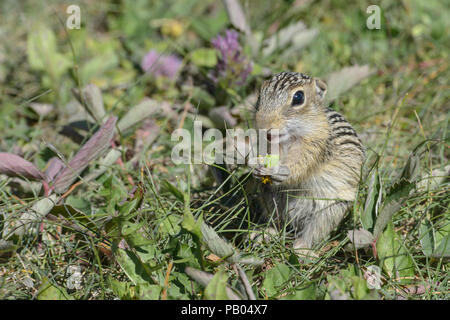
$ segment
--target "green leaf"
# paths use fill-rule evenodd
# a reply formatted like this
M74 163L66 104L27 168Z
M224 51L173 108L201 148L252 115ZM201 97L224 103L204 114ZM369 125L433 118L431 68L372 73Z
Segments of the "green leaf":
M358 300L364 299L368 293L367 281L363 278L358 276L351 277L351 278L353 290L352 293L354 298Z
M399 211L402 205L402 203L408 199L412 189L416 186L416 181L420 174L420 159L413 152L409 157L401 174L397 181L392 185L388 192L382 208L375 224L373 233L375 237L379 236L391 219L393 215Z
M272 268L265 272L265 278L262 287L265 291L269 297L275 297L279 295L283 285L288 281L291 273L291 269L285 264L278 263Z
M188 114L187 117L190 121L199 121L202 123L203 128L207 128L207 129L211 128L215 128L215 124L214 123L210 118L211 117L199 114ZM191 126L186 120L184 127L185 128L190 128Z
M163 181L162 179L161 190L162 191L167 191L174 195L176 198L182 202L184 201L184 197L183 192L182 192L172 184L168 181L165 178Z
M162 290L161 286L153 284L145 284L143 283L135 286L130 283L118 281L111 277L109 277L109 284L114 293L122 300L137 300L135 299L144 300L158 300L160 296Z
M98 231L98 227L90 218L90 217L83 212L77 209L70 205L66 204L55 206L55 207L49 212L56 216L60 215L67 219L67 220L75 223L75 225L80 225L96 232ZM69 201L70 203L74 203L76 201Z
M40 25L32 29L28 36L27 43L27 47L28 61L31 68L35 70L48 72L51 76L53 81L55 80L60 76L72 65L71 61L57 51L57 42L56 37L52 30L42 25Z
M28 55L28 60L31 68L37 70L45 70L48 64L47 59L57 52L57 48L56 37L51 29L41 25L31 31L28 35L27 51Z
M398 234L394 230L393 224L391 221L388 225L386 229L381 235L377 241L376 248L384 270L389 276L395 279L401 278L400 281L404 282L408 282L407 278L414 276L414 264L412 259L405 248L402 244L402 240Z
M420 241L422 248L423 253L427 256L431 256L434 251L435 247L435 238L433 225L432 225L430 220L426 219L424 219L421 223L419 228L420 240Z
M433 254L433 257L439 258L442 257L449 258L450 256L450 233L448 233L446 237L441 240L438 245L437 248Z
M124 198L128 197L128 192L124 185L122 181L113 175L104 177L103 188L100 189L98 193L101 196L105 197L108 204L107 209L108 211L113 212L116 210L116 206L121 203Z
M415 184L414 182L411 182L405 179L401 179L400 181L395 182L388 192L387 196L385 200L382 208L378 216L375 224L373 233L375 238L379 236L391 219L395 213L399 212L402 206L403 202L407 200L409 196L410 191L414 188Z
M190 55L191 60L193 63L199 67L212 67L216 65L217 63L217 53L215 49L203 48L198 48L200 49L193 50Z
M281 300L315 300L316 298L316 288L314 284L311 285L303 289L296 290L294 293L281 298Z
M39 294L38 292L37 299L40 300L74 300L74 298L68 294L66 290L49 282L48 278L43 278L42 283L39 289Z
M113 250L115 258L124 272L128 277L135 285L143 283L154 283L150 276L150 271L148 266L142 262L140 258L136 254L130 250L126 250L118 248L117 246L113 246Z
M228 17L225 10L223 9L217 11L219 12L213 16L206 15L200 16L195 19L191 20L191 26L197 34L201 37L206 41L211 41L211 39L217 35L220 31L224 29L229 22Z
M445 218L434 225L441 225L437 229L435 235L436 243L437 243L435 252L433 252L433 257L438 258L442 257L447 258L450 256L450 215L447 214Z
M134 211L136 208L136 206L139 201L138 199L133 199L133 200L125 202L122 206L119 207L119 215L124 221L129 220L134 217Z
M140 246L135 245L133 246L137 255L138 255L142 262L148 264L152 266L154 265L151 270L155 270L160 268L157 266L161 266L162 269L162 265L157 265L156 263L157 259L161 254L158 250L157 252L156 246L154 240L148 240L144 238L141 235L142 239L138 241L142 241L146 240L147 242L146 244L138 245ZM126 237L127 241L127 243L131 244L132 242L128 240L131 237L136 238L135 234L139 234L140 233L136 233Z
M420 158L414 153L412 153L408 158L407 162L402 172L401 177L402 179L406 179L408 181L414 181L419 177L420 173Z
M135 297L134 287L131 283L118 281L110 276L108 278L109 285L112 290L117 297L122 300L127 300L134 299Z
M50 69L48 69L50 74L51 74L56 81L70 68L72 67L72 63L71 60L62 54L58 53L55 53L52 58Z
M161 291L162 291L162 287L160 285L152 284L139 284L136 288L136 296L141 300L159 300Z
M69 195L66 199L65 202L66 205L70 206L79 211L89 214L91 213L91 204L85 197Z
M121 225L121 235L125 236L125 237L132 234L139 233L139 230L148 222L144 221L143 221L139 223L134 223L127 221Z
M364 210L361 215L361 222L365 230L370 230L373 228L376 215L378 211L378 207L381 201L382 191L380 187L379 179L378 170L374 169L370 176L370 179L367 196L364 208Z
M189 208L185 208L185 209L181 226L186 230L198 237L198 239L202 239L202 235L201 226L203 222L202 216L199 217L198 221L196 221Z
M201 268L201 266L198 259L196 259L196 255L195 250L192 246L184 243L178 243L177 251L176 252L176 256L177 260L173 260L175 264L186 264L192 267L199 268Z
M182 88L185 90L190 94L192 94L192 100L194 105L198 106L200 110L208 110L215 106L216 104L215 98L208 92L205 90L199 87L195 86L188 86L186 85Z
M347 285L345 279L343 279L341 273L337 276L327 276L327 284L328 282L327 289L326 300L348 300L351 298L347 288Z
M95 53L94 57L82 65L80 69L80 77L81 83L89 83L94 79L98 77L103 76L107 71L117 67L119 63L119 59L116 53L116 50L113 44L107 44L101 45L91 49Z
M348 267L340 270L336 276L327 276L328 283L327 294L327 298L335 300L344 300L355 299L357 300L366 299L369 292L367 285L367 281L359 275L359 273L354 265L348 264Z
M447 212L444 217L444 219L439 219L433 223L436 231L435 234L436 242L439 243L450 234L450 215L448 211Z
M205 299L212 300L229 300L229 298L226 291L227 285L227 276L224 270L220 269L209 282L205 289L204 294Z
M181 219L182 218L178 215L171 214L161 221L159 231L163 234L167 234L171 236L173 236L180 232L181 228L180 225Z
M133 247L146 247L148 246L154 248L155 244L155 240L146 238L140 233L142 232L137 232L127 235L125 238L128 244Z

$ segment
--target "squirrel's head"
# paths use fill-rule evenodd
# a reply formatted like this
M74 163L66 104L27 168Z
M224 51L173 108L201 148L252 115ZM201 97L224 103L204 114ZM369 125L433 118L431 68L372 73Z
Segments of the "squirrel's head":
M281 135L285 136L286 138L307 136L311 134L314 135L314 131L323 124L324 114L323 100L327 90L327 85L322 80L313 78L301 73L289 72L283 72L273 76L272 78L264 82L260 90L259 97L255 107L255 124L258 129L278 129Z

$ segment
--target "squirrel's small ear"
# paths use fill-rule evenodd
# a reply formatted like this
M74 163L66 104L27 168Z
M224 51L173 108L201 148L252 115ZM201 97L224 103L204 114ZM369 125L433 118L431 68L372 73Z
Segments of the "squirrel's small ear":
M322 80L318 79L314 79L316 91L317 94L320 99L323 100L326 94L327 90L327 84Z

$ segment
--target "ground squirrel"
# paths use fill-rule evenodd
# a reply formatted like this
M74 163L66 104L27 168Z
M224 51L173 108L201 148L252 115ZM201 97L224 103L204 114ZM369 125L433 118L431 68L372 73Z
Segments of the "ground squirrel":
M324 98L328 87L322 80L310 77L301 73L289 72L281 72L263 83L256 106L255 115L255 125L257 129L267 129L267 140L273 139L272 132L279 130L279 166L268 168L258 164L253 171L255 178L270 177L272 184L261 184L262 190L259 202L266 217L289 223L295 231L294 249L302 252L302 248L311 249L313 245L323 240L341 221L350 204L355 198L360 178L360 172L365 156L364 148L355 131L342 115L324 105Z

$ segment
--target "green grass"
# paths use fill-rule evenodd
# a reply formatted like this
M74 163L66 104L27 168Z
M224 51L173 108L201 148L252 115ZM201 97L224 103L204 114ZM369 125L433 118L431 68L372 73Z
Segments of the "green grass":
M296 9L293 1L278 1L276 6L255 0L243 0L243 4L256 39L266 38L276 31L300 20L320 33L304 48L285 56L289 48L276 50L266 58L258 53L251 57L256 66L245 85L227 89L208 86L210 68L193 63L190 52L202 47L211 48L209 40L230 27L222 3L213 1L174 1L168 10L163 2L134 1L98 2L72 1L81 6L82 30L64 30L65 6L57 1L43 3L4 1L0 6L0 151L18 154L43 170L48 160L59 153L70 160L81 145L60 133L62 127L75 119L88 119L86 111L73 109L71 89L94 83L101 89L107 115L122 117L145 97L168 103L175 112L173 116L165 112L151 116L160 129L154 141L142 150L136 149L139 125L115 137L121 149L121 162L110 165L103 174L92 180L84 180L22 236L11 236L5 230L14 230L22 214L44 197L38 182L0 175L0 239L7 239L9 244L0 247L0 299L195 299L225 297L225 283L243 297L248 297L237 266L243 269L257 299L450 299L448 248L440 252L439 245L448 240L450 226L448 168L449 79L449 10L440 1L381 1L382 17L380 30L367 30L366 24L368 0L349 6L343 1L306 2ZM251 231L263 229L251 220L252 213L246 203L254 197L239 181L249 172L245 166L231 168L228 187L217 185L207 165L177 166L171 162L171 132L181 124L190 130L196 109L204 120L212 107L225 105L231 108L242 103L262 82L265 71L294 70L321 77L352 64L368 65L375 70L374 74L337 98L332 107L344 114L360 135L367 149L367 158L357 202L340 227L316 248L320 255L309 262L300 263L292 250L292 237L286 228L262 244L249 238ZM176 81L156 80L143 74L139 67L140 59L151 48L181 56L184 66ZM48 65L40 69L29 60L29 40L39 25L46 25L55 37L55 48L50 49ZM378 240L376 257L371 248L347 251L349 230L363 228L373 232L381 215L389 216ZM363 274L369 266L381 267L382 289L368 290ZM181 20L183 29L179 38L161 34L161 18ZM79 267L82 275L81 288L67 288L70 265ZM29 109L30 102L50 104L53 110L47 115L38 115ZM216 275L205 289L201 284L204 274L193 276L190 267ZM409 159L418 160L416 170L404 170ZM238 125L245 128L248 115L241 111ZM82 175L83 179L94 170L98 159ZM242 255L228 256L230 245ZM215 231L201 229L202 221L207 222ZM190 107L187 118L182 117L185 106ZM90 134L80 130L84 143ZM226 197L239 195L226 203ZM251 55L248 43L244 50Z

